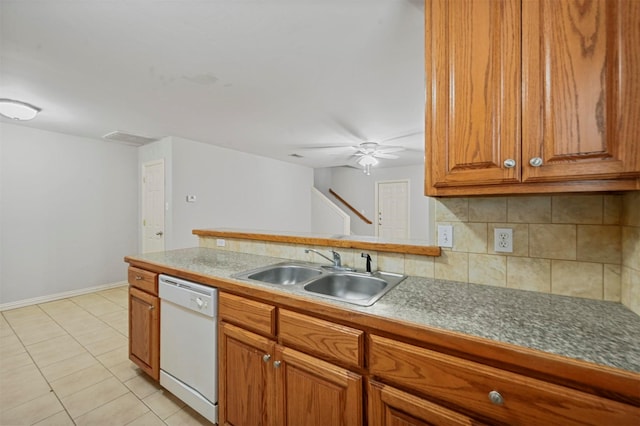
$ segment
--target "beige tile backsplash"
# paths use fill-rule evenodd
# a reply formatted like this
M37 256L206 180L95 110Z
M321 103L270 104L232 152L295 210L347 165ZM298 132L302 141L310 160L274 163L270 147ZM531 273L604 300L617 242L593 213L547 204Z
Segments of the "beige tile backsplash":
M565 295L620 302L640 315L640 190L621 194L569 195L458 198L436 198L435 224L453 225L454 247L443 249L441 257L435 257L370 252L373 262L373 268L411 275ZM306 261L323 261L318 256L304 253L304 247L298 245L227 239L224 249ZM514 253L496 253L493 249L495 227L513 229ZM364 269L364 259L360 258L360 251L340 249L344 265ZM216 248L216 239L204 237L200 239L200 246ZM327 253L328 247L313 247Z
M442 249L448 270L455 271L458 281L468 274L468 282L557 294L621 302L640 315L640 191L619 194L563 195L441 199L436 199L436 224L451 224L454 228L454 246L450 249ZM496 253L493 249L494 242L493 231L496 227L513 229L514 253ZM436 258L436 277L438 278L438 258ZM504 257L506 263L496 260ZM467 252L468 257L460 255Z

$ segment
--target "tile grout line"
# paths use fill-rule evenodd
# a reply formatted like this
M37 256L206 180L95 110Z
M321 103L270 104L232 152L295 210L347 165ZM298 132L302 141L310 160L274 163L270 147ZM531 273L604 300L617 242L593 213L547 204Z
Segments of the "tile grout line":
M11 329L13 333L20 342L26 354L27 354L40 375L46 383L49 388L49 392L52 393L62 408L74 425L76 425L75 420L71 416L67 409L60 399L58 395L54 390L50 382L42 372L41 368L36 362L32 355L17 332L16 332L14 327L2 312L2 315L5 321ZM38 305L35 306L55 323L55 320L45 311ZM43 419L39 420L39 422L43 421L59 413L59 411L50 416ZM33 401L40 396L32 399L19 405L27 404ZM65 328L65 333L69 334L68 333Z
M60 327L63 332L63 335L48 338L32 344L36 344L50 340L57 337L68 337L78 344L89 356L108 371L109 377L89 386L94 386L107 380L113 378L126 389L126 393L118 396L84 413L76 418L72 417L67 408L56 391L52 387L50 382L44 374L41 367L37 364L32 354L22 338L18 334L15 327L10 323L4 312L0 312L4 320L38 372L62 408L62 409L44 419L37 420L40 422L44 422L52 417L64 412L73 425L78 425L77 419L103 407L121 397L130 393L140 403L146 408L146 411L125 424L131 424L150 413L164 425L169 425L168 420L182 411L187 411L184 405L165 419L161 418L159 414L146 402L140 397L119 377L101 360L79 341L75 335L63 325L64 323L56 318L56 313L50 313L42 307L47 303L51 303L60 302L65 300L81 310L78 314L88 314L119 335L128 338L119 328L110 324L97 315L91 312L91 306L85 306L79 303L73 298L69 297L58 301L52 301L34 305L40 313L45 315L45 320ZM117 299L110 299L99 292L91 293L105 300L118 306L119 310L114 312L121 312L127 316L128 307L124 307L118 303ZM30 403L35 400L35 398L22 403L18 406ZM56 380L66 377L77 372L65 374ZM89 387L74 391L74 394L82 392ZM73 356L55 362L50 365L73 358ZM161 389L157 389L145 398L161 391ZM126 381L134 379L136 377L130 377ZM141 376L137 372L136 376ZM108 312L105 315L112 313ZM105 354L111 351L106 351ZM63 310L59 312L62 314Z

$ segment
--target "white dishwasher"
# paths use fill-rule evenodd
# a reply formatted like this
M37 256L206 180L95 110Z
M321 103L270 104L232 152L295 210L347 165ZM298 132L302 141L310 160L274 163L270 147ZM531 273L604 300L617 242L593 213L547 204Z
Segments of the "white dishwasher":
M217 423L218 400L217 395L217 376L218 372L217 351L217 303L218 293L217 289L177 278L161 274L159 278L159 296L161 300L160 351L160 384L188 405L213 423Z

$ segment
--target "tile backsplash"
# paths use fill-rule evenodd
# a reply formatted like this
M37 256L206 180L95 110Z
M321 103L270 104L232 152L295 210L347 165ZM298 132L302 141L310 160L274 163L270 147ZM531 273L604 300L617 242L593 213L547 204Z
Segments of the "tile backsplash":
M436 225L453 225L454 246L450 249L443 249L443 256L434 259L434 278L446 279L580 297L621 302L640 315L640 191L619 194L526 196L471 198L440 198L436 200ZM494 228L513 228L513 253L495 253L494 248Z
M640 315L640 191L617 194L526 196L469 198L436 198L436 225L453 225L453 248L443 248L441 257L431 257L403 254L369 252L373 261L373 268L416 276L513 288L525 290L620 302ZM292 244L226 239L226 247L217 247L215 238L200 237L200 246L306 261L324 261L311 253L304 253L305 246ZM513 253L498 253L494 251L494 228L511 228L513 232ZM362 269L364 264L360 256L361 250L338 249L345 265ZM328 251L329 247L312 247L322 252Z

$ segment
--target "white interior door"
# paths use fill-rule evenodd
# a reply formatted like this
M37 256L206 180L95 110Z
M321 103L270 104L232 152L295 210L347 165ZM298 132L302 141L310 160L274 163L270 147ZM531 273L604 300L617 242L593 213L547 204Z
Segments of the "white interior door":
M142 253L163 251L165 247L165 180L164 159L143 163L142 178Z
M402 180L400 181L385 181L376 183L376 203L377 207L376 230L376 236L381 238L398 239L408 239L409 233L409 180Z

